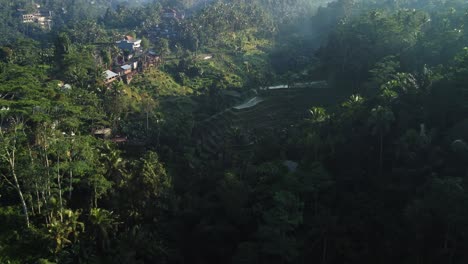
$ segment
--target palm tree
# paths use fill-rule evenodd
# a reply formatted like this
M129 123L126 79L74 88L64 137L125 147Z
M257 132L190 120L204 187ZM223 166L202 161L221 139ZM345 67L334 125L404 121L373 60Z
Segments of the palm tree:
M314 107L309 110L311 117L309 120L313 122L311 123L321 123L327 120L330 117L327 114L325 109L321 107Z
M342 102L342 107L346 110L343 115L343 118L347 120L354 121L355 119L360 117L359 113L363 110L364 110L364 98L357 94L353 94L355 95L351 95L349 99L343 103Z
M118 224L115 217L112 212L104 209L98 208L92 208L90 214L90 221L95 227L95 236L98 247L100 247L101 251L105 251L109 249L110 240L109 237L109 231Z
M124 166L122 157L121 156L121 151L113 147L106 142L103 147L102 151L100 155L106 171L107 173L106 178L111 179L116 182L122 181L125 174L123 167Z

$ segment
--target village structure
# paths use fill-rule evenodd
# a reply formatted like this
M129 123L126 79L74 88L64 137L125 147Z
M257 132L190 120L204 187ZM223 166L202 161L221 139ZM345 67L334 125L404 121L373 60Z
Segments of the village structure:
M23 24L24 23L29 23L38 25L40 27L45 30L50 30L52 25L52 17L53 15L51 11L42 9L40 5L37 4L35 5L36 9L34 12L30 13L25 13L25 10L21 9L18 9L18 12L20 12Z
M139 39L134 39L133 37L129 36L125 36L124 39L116 42L117 45L120 49L133 52L136 51L140 51L141 49L141 40Z
M113 58L113 65L103 72L104 82L109 88L114 81L122 81L127 84L129 84L135 75L142 72L150 67L158 66L162 61L159 55L153 51L145 51L141 46L141 39L137 39L127 35L122 39L115 42L116 46L123 51L123 54ZM113 131L109 128L100 128L92 131L95 137L110 140L116 143L127 143L127 137L117 136L111 137Z
M160 57L155 51L145 51L141 46L142 40L126 35L122 39L115 42L116 46L123 51L125 55L114 58L113 67L111 67L102 74L105 76L105 83L110 84L117 80L121 80L127 84L130 83L134 75L145 70L147 67L157 66L162 62ZM154 41L160 38L174 39L178 37L176 26L181 20L185 19L185 14L170 8L167 8L162 11L161 15L163 22L145 33L150 40Z
M106 70L102 72L103 83L110 89L113 83L122 81L127 84L131 82L135 75L141 73L151 67L157 67L163 62L161 56L156 52L152 50L147 50L142 47L142 40L129 35L124 35L122 38L110 43L104 43L104 45L112 45L118 48L121 52L113 58L109 65L105 65ZM162 10L161 14L162 22L151 29L144 32L145 36L151 41L156 41L161 38L172 40L179 38L178 27L183 19L185 19L185 13L168 8ZM44 30L50 30L53 22L53 12L41 8L40 4L35 4L33 12L28 12L24 9L17 9L19 17L24 24L34 24ZM127 142L127 136L114 135L112 128L106 127L95 127L90 133L96 137L105 140L109 140L119 144ZM64 90L72 90L71 85L60 82L59 87ZM0 111L6 111L10 108L1 107ZM203 58L209 60L212 56Z
M105 84L110 84L117 80L121 80L127 84L130 83L134 75L143 71L149 67L156 66L161 62L161 58L154 51L144 51L141 46L141 39L136 39L131 36L125 36L123 39L115 42L116 46L122 50L125 55L114 58L113 67L103 72Z

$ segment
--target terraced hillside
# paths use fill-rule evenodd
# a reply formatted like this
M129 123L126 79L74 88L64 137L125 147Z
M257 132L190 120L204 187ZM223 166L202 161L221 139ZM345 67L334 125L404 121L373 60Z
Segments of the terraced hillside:
M249 151L258 139L265 131L285 128L305 118L308 111L312 106L326 105L337 100L337 96L332 93L325 81L305 83L290 85L281 85L256 89L257 95L249 98L243 103L218 113L199 123L195 129L195 137L197 140L197 149L200 157L205 158L221 157L223 149L229 148L238 151Z

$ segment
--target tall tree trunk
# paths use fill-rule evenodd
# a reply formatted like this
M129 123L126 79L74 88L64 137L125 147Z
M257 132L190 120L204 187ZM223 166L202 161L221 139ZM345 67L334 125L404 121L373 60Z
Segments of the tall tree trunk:
M34 202L33 197L31 194L31 199L29 201L31 210L30 208L30 211L31 215L35 216L33 215L37 214L35 213Z
M157 142L156 147L159 148L160 140L160 131L161 129L159 123L158 125L158 129L157 138Z
M47 209L48 205L47 197L45 190L42 190L41 193L41 197L44 203L44 205ZM46 224L50 224L51 221L51 217L49 213L45 213L45 218Z
M96 187L97 183L95 181L94 186L94 191L93 204L92 208L97 208L97 185Z
M63 222L63 203L62 194L62 190L61 181L62 183L60 172L60 159L58 155L57 157L57 184L58 188L59 200L60 221Z
M38 210L38 214L41 214L41 204L40 200L39 189L37 185L37 183L35 184L36 194L37 206Z
M12 169L12 173L16 190L17 190L22 206L23 211L25 218L26 225L29 229L30 226L30 223L28 211L26 202L24 198L22 190L19 184L19 183L15 170L14 165L13 163Z
M379 175L380 179L382 177L383 161L383 133L381 130L380 135L380 139L379 146L380 144L379 157Z
M41 205L39 193L38 180L37 178L41 176L37 176L36 178L35 176L35 181L34 186L35 190L36 200L37 213L40 214L41 214ZM28 145L28 149L31 163L31 168L34 168L34 159L32 154L32 150L30 145ZM33 193L31 196L31 202L33 205ZM32 209L34 209L33 207L32 205ZM34 212L33 213L34 215Z
M149 123L149 114L147 110L146 112L146 132L148 135Z
M6 175L2 175L8 183L15 188L17 192L20 199L21 204L23 212L25 219L26 225L29 229L30 225L28 209L21 187L19 183L18 177L16 173L16 155L17 143L18 127L14 126L14 137L10 143L10 144L2 142L3 143L4 153L2 153L1 158L8 163L11 175L13 179L13 184ZM5 137L5 136L0 129L0 136Z
M325 264L326 263L327 249L327 239L326 234L323 241L323 245L322 260L322 264Z
M73 172L71 168L69 171L69 192L68 199L71 200L72 196L73 180Z
M319 194L318 196L318 191L315 191L314 196L314 215L317 216L318 214L318 200Z
M47 172L46 187L48 197L52 196L51 195L50 180L50 165L47 152L47 148L44 148L45 157L46 171Z

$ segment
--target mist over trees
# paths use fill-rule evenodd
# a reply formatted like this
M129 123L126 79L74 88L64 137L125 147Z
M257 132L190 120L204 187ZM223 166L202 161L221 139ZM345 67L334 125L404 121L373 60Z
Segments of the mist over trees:
M144 1L104 0L0 0L0 203L0 263L233 263L299 264L388 263L462 264L468 261L468 193L467 189L468 133L468 3L464 0L347 0L325 1L297 0L148 0Z

